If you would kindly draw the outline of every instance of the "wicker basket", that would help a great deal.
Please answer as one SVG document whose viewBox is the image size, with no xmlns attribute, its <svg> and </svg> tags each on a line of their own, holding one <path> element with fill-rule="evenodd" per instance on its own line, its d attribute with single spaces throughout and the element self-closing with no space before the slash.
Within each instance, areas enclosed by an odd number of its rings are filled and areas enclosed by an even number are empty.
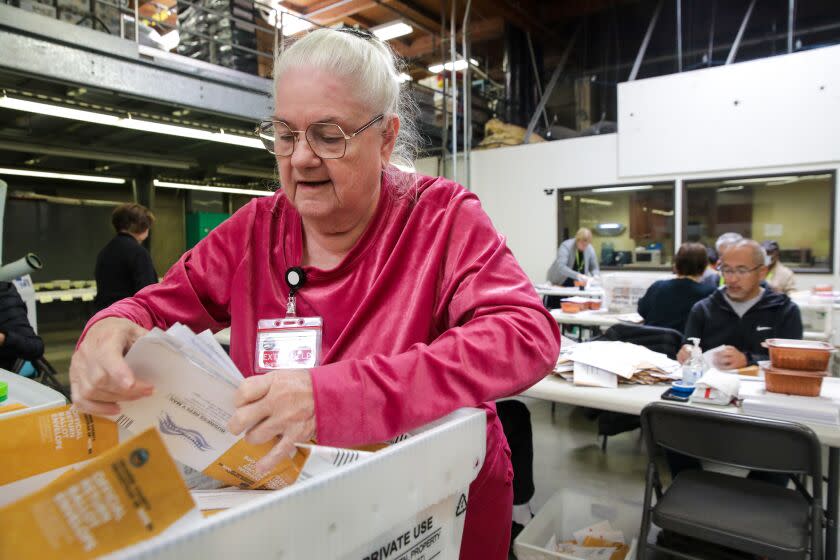
<svg viewBox="0 0 840 560">
<path fill-rule="evenodd" d="M 777 368 L 768 365 L 764 367 L 765 379 L 765 388 L 769 392 L 814 397 L 819 396 L 823 379 L 829 372 L 825 371 L 818 372 L 814 371 L 801 371 Z"/>
<path fill-rule="evenodd" d="M 768 339 L 763 343 L 769 350 L 772 367 L 777 369 L 798 370 L 822 372 L 827 369 L 833 347 L 827 343 L 792 339 Z"/>
</svg>

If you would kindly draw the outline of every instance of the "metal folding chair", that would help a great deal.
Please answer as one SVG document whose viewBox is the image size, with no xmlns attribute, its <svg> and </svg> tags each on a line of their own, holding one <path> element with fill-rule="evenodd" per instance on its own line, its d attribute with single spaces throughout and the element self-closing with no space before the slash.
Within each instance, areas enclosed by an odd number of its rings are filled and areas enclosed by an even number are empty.
<svg viewBox="0 0 840 560">
<path fill-rule="evenodd" d="M 823 526 L 821 445 L 811 428 L 795 423 L 726 413 L 671 403 L 652 403 L 644 408 L 641 415 L 642 428 L 649 454 L 644 499 L 644 509 L 639 539 L 639 559 L 644 560 L 652 548 L 679 558 L 701 560 L 696 556 L 658 544 L 647 544 L 651 522 L 667 531 L 752 554 L 779 560 L 806 559 L 819 560 L 823 558 Z M 712 462 L 747 469 L 794 474 L 795 490 L 764 482 L 716 472 L 691 470 L 679 473 L 667 489 L 663 489 L 656 461 L 660 449 L 665 449 Z M 811 480 L 811 492 L 806 488 L 807 478 Z M 651 502 L 656 494 L 656 505 Z"/>
</svg>

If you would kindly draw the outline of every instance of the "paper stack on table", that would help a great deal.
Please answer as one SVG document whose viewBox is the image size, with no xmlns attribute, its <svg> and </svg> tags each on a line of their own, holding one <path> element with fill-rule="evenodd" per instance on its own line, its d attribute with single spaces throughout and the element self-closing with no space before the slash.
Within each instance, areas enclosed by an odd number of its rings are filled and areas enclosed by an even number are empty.
<svg viewBox="0 0 840 560">
<path fill-rule="evenodd" d="M 759 382 L 741 383 L 740 395 L 743 399 L 742 404 L 743 413 L 758 416 L 776 418 L 793 421 L 811 422 L 830 425 L 840 425 L 840 384 L 828 383 L 823 382 L 821 395 L 817 397 L 810 397 L 780 394 L 767 392 L 763 383 Z"/>
<path fill-rule="evenodd" d="M 574 365 L 570 358 L 571 354 L 578 343 L 571 339 L 561 335 L 560 353 L 555 366 L 551 372 L 562 377 L 570 379 Z"/>
<path fill-rule="evenodd" d="M 640 345 L 615 341 L 594 341 L 576 345 L 568 357 L 574 364 L 573 372 L 575 385 L 614 388 L 621 382 L 627 383 L 650 384 L 680 378 L 680 364 L 663 354 L 654 352 Z"/>
<path fill-rule="evenodd" d="M 295 482 L 305 469 L 304 465 L 313 453 L 311 448 L 299 449 L 293 458 L 284 460 L 268 474 L 256 471 L 256 462 L 271 450 L 277 440 L 258 445 L 250 444 L 244 439 L 229 432 L 227 426 L 235 411 L 234 394 L 243 377 L 208 330 L 196 336 L 187 327 L 177 324 L 166 331 L 154 329 L 136 341 L 125 358 L 137 377 L 155 387 L 154 393 L 149 397 L 121 403 L 121 414 L 113 418 L 121 428 L 134 433 L 153 427 L 158 428 L 169 451 L 177 461 L 227 485 L 248 489 L 272 490 L 282 488 Z M 363 454 L 354 454 L 354 460 L 361 458 Z"/>
</svg>

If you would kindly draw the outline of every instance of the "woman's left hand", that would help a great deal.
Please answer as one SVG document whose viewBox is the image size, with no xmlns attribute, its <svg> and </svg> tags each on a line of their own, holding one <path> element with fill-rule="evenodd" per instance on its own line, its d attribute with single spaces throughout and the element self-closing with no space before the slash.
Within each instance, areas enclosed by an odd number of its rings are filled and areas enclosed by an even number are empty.
<svg viewBox="0 0 840 560">
<path fill-rule="evenodd" d="M 262 444 L 276 437 L 280 440 L 269 453 L 257 462 L 256 467 L 262 473 L 268 472 L 282 460 L 293 456 L 296 451 L 295 443 L 308 441 L 314 438 L 316 429 L 314 399 L 310 372 L 306 370 L 284 370 L 270 372 L 248 378 L 241 384 L 236 393 L 234 403 L 237 409 L 228 426 L 229 430 L 236 435 L 247 431 L 245 439 L 251 444 Z"/>
</svg>

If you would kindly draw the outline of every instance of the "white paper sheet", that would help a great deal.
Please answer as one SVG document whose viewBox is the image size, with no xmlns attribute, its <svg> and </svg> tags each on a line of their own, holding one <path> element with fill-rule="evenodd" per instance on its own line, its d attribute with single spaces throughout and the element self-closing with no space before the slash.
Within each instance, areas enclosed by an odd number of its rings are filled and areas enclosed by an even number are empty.
<svg viewBox="0 0 840 560">
<path fill-rule="evenodd" d="M 579 362 L 574 363 L 573 379 L 574 385 L 581 386 L 612 388 L 618 388 L 618 378 L 616 374 L 596 367 L 587 365 Z"/>
</svg>

